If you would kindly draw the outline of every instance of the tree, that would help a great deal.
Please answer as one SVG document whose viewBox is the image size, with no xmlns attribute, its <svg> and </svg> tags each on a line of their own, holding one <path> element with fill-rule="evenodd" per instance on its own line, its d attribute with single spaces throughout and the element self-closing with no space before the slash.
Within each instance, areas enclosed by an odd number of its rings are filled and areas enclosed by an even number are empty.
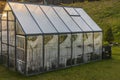
<svg viewBox="0 0 120 80">
<path fill-rule="evenodd" d="M 110 27 L 106 30 L 105 35 L 105 41 L 106 41 L 110 44 L 114 41 L 114 37 L 111 27 Z"/>
</svg>

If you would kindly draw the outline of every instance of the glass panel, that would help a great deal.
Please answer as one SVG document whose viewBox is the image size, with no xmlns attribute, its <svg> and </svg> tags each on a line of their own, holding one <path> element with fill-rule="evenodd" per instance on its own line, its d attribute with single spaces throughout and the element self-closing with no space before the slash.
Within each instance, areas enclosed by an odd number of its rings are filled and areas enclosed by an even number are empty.
<svg viewBox="0 0 120 80">
<path fill-rule="evenodd" d="M 11 69 L 15 69 L 15 35 L 14 22 L 10 21 L 8 23 L 8 28 L 9 32 L 8 37 L 9 35 L 8 39 L 9 37 L 8 41 L 9 39 L 8 47 L 9 45 L 9 66 Z"/>
<path fill-rule="evenodd" d="M 73 54 L 72 59 L 72 64 L 78 64 L 83 63 L 83 34 L 82 33 L 80 34 L 72 34 L 72 39 L 73 47 L 73 51 L 72 56 Z"/>
<path fill-rule="evenodd" d="M 43 41 L 42 36 L 27 36 L 27 74 L 31 74 L 41 72 L 43 71 Z"/>
<path fill-rule="evenodd" d="M 7 44 L 2 44 L 2 59 L 3 65 L 7 66 L 8 64 L 8 59 L 7 50 L 8 52 L 7 48 Z"/>
<path fill-rule="evenodd" d="M 7 12 L 3 12 L 2 15 L 1 19 L 3 20 L 7 20 Z"/>
<path fill-rule="evenodd" d="M 65 10 L 70 14 L 68 15 L 74 15 L 72 16 L 77 15 L 79 16 L 79 14 L 73 9 L 75 8 L 65 7 L 64 6 Z"/>
<path fill-rule="evenodd" d="M 25 38 L 26 37 L 22 36 L 17 35 L 16 38 L 17 51 L 16 49 L 17 53 L 16 51 L 17 55 L 16 53 L 17 56 L 17 69 L 20 73 L 24 73 L 25 71 Z"/>
<path fill-rule="evenodd" d="M 14 3 L 10 2 L 11 7 L 17 18 L 21 25 L 21 28 L 22 26 L 26 34 L 41 34 L 41 32 L 39 28 L 35 22 L 30 14 L 24 5 L 25 4 L 20 3 L 22 4 L 18 3 Z M 23 18 L 23 16 L 24 16 L 24 17 Z"/>
<path fill-rule="evenodd" d="M 84 33 L 84 62 L 88 62 L 91 61 L 93 52 L 93 33 Z"/>
<path fill-rule="evenodd" d="M 42 29 L 44 33 L 57 33 L 55 29 L 48 19 L 42 11 L 39 6 L 40 5 L 32 5 L 28 4 L 30 5 L 26 4 L 31 13 L 35 19 L 37 23 L 38 23 L 40 28 Z"/>
<path fill-rule="evenodd" d="M 79 27 L 72 19 L 66 12 L 62 7 L 53 7 L 57 13 L 64 22 L 69 28 L 72 32 L 82 32 Z"/>
<path fill-rule="evenodd" d="M 82 9 L 80 8 L 76 8 L 76 10 L 87 23 L 94 31 L 102 31 L 99 27 L 92 19 L 93 18 L 90 18 L 88 14 Z"/>
<path fill-rule="evenodd" d="M 53 9 L 51 8 L 53 7 L 47 6 L 40 6 L 50 20 L 58 31 L 59 32 L 64 33 L 71 32 L 69 30 L 59 17 L 57 15 Z"/>
<path fill-rule="evenodd" d="M 9 46 L 9 66 L 11 69 L 15 69 L 15 47 L 11 46 Z"/>
<path fill-rule="evenodd" d="M 15 33 L 14 22 L 9 22 L 11 21 L 8 22 L 9 26 L 9 44 L 15 46 L 14 43 L 15 45 Z"/>
<path fill-rule="evenodd" d="M 16 34 L 24 34 L 24 32 L 21 26 L 18 21 L 17 19 L 16 22 Z"/>
<path fill-rule="evenodd" d="M 83 31 L 87 32 L 88 31 L 92 31 L 88 25 L 87 25 L 85 21 L 83 21 L 83 20 L 80 16 L 78 17 L 79 16 L 75 17 L 76 16 L 72 17 L 74 20 L 79 26 Z"/>
<path fill-rule="evenodd" d="M 7 21 L 2 21 L 2 41 L 3 43 L 7 43 Z"/>
<path fill-rule="evenodd" d="M 60 63 L 59 66 L 60 67 L 66 67 L 71 65 L 71 60 L 72 62 L 71 57 L 71 34 L 63 34 L 59 36 L 60 41 L 59 39 L 60 43 L 59 41 L 60 49 L 60 59 L 59 62 L 60 60 L 59 64 Z"/>
<path fill-rule="evenodd" d="M 12 12 L 8 12 L 8 20 L 14 20 L 14 16 L 13 16 Z"/>
<path fill-rule="evenodd" d="M 94 35 L 94 49 L 93 60 L 97 60 L 101 59 L 102 53 L 102 32 L 95 32 Z"/>
<path fill-rule="evenodd" d="M 43 37 L 45 37 L 44 41 L 45 49 L 45 65 L 44 63 L 45 69 L 46 71 L 50 70 L 55 69 L 58 67 L 58 36 L 56 35 L 46 35 Z"/>
<path fill-rule="evenodd" d="M 8 3 L 5 5 L 5 9 L 3 10 L 11 10 L 9 4 Z"/>
</svg>

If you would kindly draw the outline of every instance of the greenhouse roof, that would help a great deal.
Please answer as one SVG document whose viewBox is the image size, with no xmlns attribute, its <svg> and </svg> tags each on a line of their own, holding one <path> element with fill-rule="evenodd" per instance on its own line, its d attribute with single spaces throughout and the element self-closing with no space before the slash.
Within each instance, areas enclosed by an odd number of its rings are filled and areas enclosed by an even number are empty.
<svg viewBox="0 0 120 80">
<path fill-rule="evenodd" d="M 82 8 L 63 7 L 53 6 L 39 5 L 35 4 L 19 3 L 14 2 L 10 2 L 8 3 L 15 16 L 19 22 L 23 30 L 26 34 L 46 34 L 67 33 L 71 33 L 86 32 L 90 32 L 103 31 L 99 27 L 88 15 Z"/>
</svg>

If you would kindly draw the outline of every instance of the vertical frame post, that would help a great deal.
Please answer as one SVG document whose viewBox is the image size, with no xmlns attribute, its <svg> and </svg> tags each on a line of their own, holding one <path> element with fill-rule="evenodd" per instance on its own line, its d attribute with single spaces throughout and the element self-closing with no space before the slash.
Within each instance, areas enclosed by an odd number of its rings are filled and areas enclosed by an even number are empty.
<svg viewBox="0 0 120 80">
<path fill-rule="evenodd" d="M 9 69 L 9 28 L 8 15 L 8 10 L 7 12 L 7 66 Z"/>
<path fill-rule="evenodd" d="M 17 38 L 16 40 L 17 36 L 16 38 L 17 33 L 16 28 L 16 19 L 15 17 L 14 24 L 15 36 L 15 69 L 17 72 Z"/>
<path fill-rule="evenodd" d="M 27 36 L 25 34 L 25 54 L 24 52 L 25 56 L 25 75 L 29 75 L 27 73 Z"/>
<path fill-rule="evenodd" d="M 45 49 L 44 44 L 44 40 L 45 38 L 43 34 L 42 37 L 43 41 L 42 39 L 43 42 L 42 46 L 43 48 L 43 52 L 42 50 L 43 54 L 43 73 L 45 70 L 45 53 L 44 49 L 45 51 L 44 47 Z"/>
<path fill-rule="evenodd" d="M 58 34 L 58 69 L 60 66 L 60 42 L 59 44 L 60 40 L 60 34 Z"/>
</svg>

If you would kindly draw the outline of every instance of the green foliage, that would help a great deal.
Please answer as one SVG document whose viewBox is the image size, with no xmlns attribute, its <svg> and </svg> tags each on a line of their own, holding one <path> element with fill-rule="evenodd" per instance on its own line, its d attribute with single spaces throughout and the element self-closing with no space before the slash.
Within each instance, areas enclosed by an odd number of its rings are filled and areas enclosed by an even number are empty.
<svg viewBox="0 0 120 80">
<path fill-rule="evenodd" d="M 109 42 L 107 43 L 112 43 L 114 40 L 113 32 L 112 31 L 111 27 L 110 27 L 106 30 L 105 37 L 105 41 Z"/>
</svg>

